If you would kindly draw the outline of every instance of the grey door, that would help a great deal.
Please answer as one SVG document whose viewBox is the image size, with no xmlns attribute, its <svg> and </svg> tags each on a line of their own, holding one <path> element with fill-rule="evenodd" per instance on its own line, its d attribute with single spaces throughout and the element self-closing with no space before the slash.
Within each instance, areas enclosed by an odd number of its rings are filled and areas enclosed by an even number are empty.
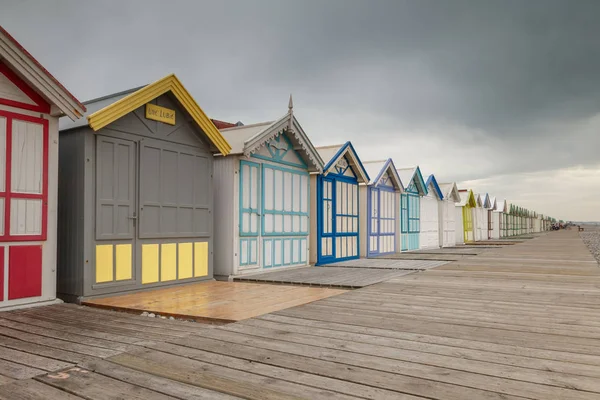
<svg viewBox="0 0 600 400">
<path fill-rule="evenodd" d="M 137 163 L 136 150 L 137 144 L 132 141 L 98 135 L 96 150 L 96 246 L 95 283 L 106 283 L 116 281 L 126 281 L 135 279 L 135 251 L 137 210 L 136 205 L 136 169 Z"/>
</svg>

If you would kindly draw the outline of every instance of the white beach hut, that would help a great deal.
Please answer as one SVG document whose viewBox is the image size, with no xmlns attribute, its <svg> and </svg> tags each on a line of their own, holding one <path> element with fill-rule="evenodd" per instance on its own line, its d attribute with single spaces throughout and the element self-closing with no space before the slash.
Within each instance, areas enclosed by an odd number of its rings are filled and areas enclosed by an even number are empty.
<svg viewBox="0 0 600 400">
<path fill-rule="evenodd" d="M 228 156 L 216 155 L 214 162 L 214 243 L 214 276 L 225 277 L 278 268 L 309 265 L 309 245 L 310 219 L 317 217 L 314 208 L 310 206 L 310 196 L 309 173 L 322 173 L 324 164 L 319 154 L 293 114 L 291 98 L 288 113 L 276 121 L 223 129 L 221 133 L 233 148 Z"/>
<path fill-rule="evenodd" d="M 360 214 L 360 235 L 359 239 L 361 251 L 361 256 L 377 256 L 400 251 L 400 197 L 403 192 L 403 185 L 392 160 L 362 162 L 370 179 L 368 185 L 359 186 L 360 196 L 359 200 Z"/>
<path fill-rule="evenodd" d="M 439 184 L 439 186 L 443 196 L 443 200 L 438 203 L 439 207 L 439 229 L 440 237 L 439 242 L 442 247 L 450 247 L 456 245 L 456 224 L 457 226 L 456 208 L 455 203 L 460 202 L 460 197 L 456 183 L 445 183 Z M 462 218 L 461 220 L 461 231 L 462 229 Z"/>
<path fill-rule="evenodd" d="M 496 202 L 496 198 L 494 197 L 489 197 L 489 206 L 487 209 L 487 220 L 488 224 L 487 233 L 487 238 L 488 240 L 492 239 L 493 235 L 494 226 L 498 225 L 497 224 L 494 218 L 494 216 L 493 212 L 495 209 L 497 203 Z"/>
<path fill-rule="evenodd" d="M 420 243 L 420 249 L 432 249 L 440 247 L 440 205 L 443 201 L 443 195 L 434 175 L 432 174 L 426 179 L 427 195 L 420 197 L 421 220 Z"/>
</svg>

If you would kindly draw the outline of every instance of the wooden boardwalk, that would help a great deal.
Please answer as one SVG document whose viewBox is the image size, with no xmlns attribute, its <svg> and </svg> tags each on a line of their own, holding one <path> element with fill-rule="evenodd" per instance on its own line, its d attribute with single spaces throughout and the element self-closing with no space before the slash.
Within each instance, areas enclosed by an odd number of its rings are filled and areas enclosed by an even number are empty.
<svg viewBox="0 0 600 400">
<path fill-rule="evenodd" d="M 288 286 L 269 286 L 246 283 L 210 281 L 205 282 L 109 297 L 84 301 L 84 305 L 122 311 L 140 313 L 145 311 L 157 314 L 190 320 L 203 321 L 220 324 L 233 322 L 286 308 L 292 307 L 339 294 L 344 292 L 343 290 L 327 288 Z"/>
<path fill-rule="evenodd" d="M 354 268 L 377 269 L 408 270 L 424 270 L 437 267 L 448 263 L 445 261 L 410 260 L 387 259 L 383 258 L 361 258 L 358 259 L 343 261 L 325 265 L 325 267 L 337 267 Z"/>
<path fill-rule="evenodd" d="M 600 268 L 574 231 L 560 231 L 513 246 L 508 246 L 441 267 L 394 278 L 385 282 L 232 324 L 217 327 L 187 322 L 159 320 L 101 310 L 65 305 L 0 313 L 0 399 L 20 400 L 63 399 L 308 399 L 391 399 L 505 400 L 540 399 L 592 400 L 600 397 Z"/>
</svg>

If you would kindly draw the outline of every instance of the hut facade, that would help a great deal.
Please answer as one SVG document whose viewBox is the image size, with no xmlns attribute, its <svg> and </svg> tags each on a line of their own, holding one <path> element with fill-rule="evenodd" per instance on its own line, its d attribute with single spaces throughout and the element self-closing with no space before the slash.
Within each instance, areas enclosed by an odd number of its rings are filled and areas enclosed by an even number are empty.
<svg viewBox="0 0 600 400">
<path fill-rule="evenodd" d="M 456 208 L 455 203 L 460 202 L 460 197 L 456 183 L 445 183 L 439 184 L 444 199 L 439 204 L 439 217 L 440 245 L 443 247 L 451 247 L 457 245 L 456 238 L 457 221 L 456 214 Z M 462 231 L 462 217 L 460 223 L 461 233 Z"/>
<path fill-rule="evenodd" d="M 495 209 L 497 204 L 496 203 L 496 198 L 494 197 L 489 197 L 489 206 L 487 209 L 487 220 L 488 224 L 487 235 L 487 239 L 490 240 L 493 238 L 494 227 L 497 225 L 497 221 L 495 220 L 493 212 Z"/>
<path fill-rule="evenodd" d="M 290 97 L 288 112 L 276 121 L 222 129 L 221 133 L 232 146 L 230 155 L 222 154 L 215 157 L 214 179 L 215 183 L 215 218 L 218 222 L 215 231 L 216 244 L 214 254 L 216 276 L 225 277 L 278 268 L 308 265 L 311 221 L 317 218 L 315 207 L 310 207 L 310 194 L 317 189 L 315 179 L 311 184 L 309 173 L 323 173 L 323 161 L 294 115 Z"/>
<path fill-rule="evenodd" d="M 310 263 L 319 265 L 351 259 L 360 258 L 360 242 L 359 234 L 360 230 L 359 211 L 359 184 L 367 184 L 370 179 L 351 142 L 340 145 L 336 145 L 317 148 L 318 153 L 325 164 L 322 174 L 311 174 L 311 209 L 316 209 L 316 218 L 310 220 Z"/>
<path fill-rule="evenodd" d="M 460 202 L 456 203 L 457 219 L 460 218 L 462 222 L 462 230 L 457 232 L 457 243 L 467 243 L 475 241 L 475 232 L 476 228 L 474 222 L 474 216 L 477 205 L 473 192 L 470 190 L 459 190 Z"/>
<path fill-rule="evenodd" d="M 428 176 L 426 181 L 427 195 L 420 197 L 421 222 L 420 243 L 420 248 L 425 249 L 440 248 L 440 208 L 444 198 L 440 188 L 434 175 L 433 174 Z"/>
<path fill-rule="evenodd" d="M 61 119 L 59 191 L 58 290 L 64 299 L 76 301 L 82 298 L 185 283 L 213 278 L 213 192 L 212 188 L 213 154 L 230 152 L 230 146 L 176 77 L 170 75 L 150 85 L 87 102 L 87 119 L 76 122 Z"/>
<path fill-rule="evenodd" d="M 476 204 L 474 220 L 475 230 L 475 240 L 478 241 L 487 240 L 488 222 L 488 215 L 487 211 L 489 207 L 489 196 L 486 194 L 475 194 Z"/>
<path fill-rule="evenodd" d="M 58 116 L 63 115 L 72 120 L 78 120 L 85 113 L 85 107 L 6 31 L 0 26 L 0 310 L 36 304 L 47 304 L 56 300 L 56 265 L 59 151 Z"/>
<path fill-rule="evenodd" d="M 403 191 L 403 185 L 392 160 L 388 159 L 381 161 L 372 161 L 363 163 L 370 178 L 368 184 L 359 186 L 360 196 L 359 202 L 360 212 L 360 231 L 361 255 L 374 256 L 398 252 L 400 248 L 400 198 Z"/>
<path fill-rule="evenodd" d="M 427 195 L 427 188 L 419 167 L 415 167 L 398 169 L 398 174 L 404 185 L 404 192 L 401 196 L 400 212 L 401 226 L 401 251 L 407 251 L 416 250 L 420 248 L 421 215 L 420 204 L 420 198 Z"/>
<path fill-rule="evenodd" d="M 492 239 L 500 239 L 506 236 L 505 228 L 506 224 L 506 200 L 501 200 L 496 202 L 496 206 L 492 214 L 494 218 L 494 226 L 493 230 Z"/>
</svg>

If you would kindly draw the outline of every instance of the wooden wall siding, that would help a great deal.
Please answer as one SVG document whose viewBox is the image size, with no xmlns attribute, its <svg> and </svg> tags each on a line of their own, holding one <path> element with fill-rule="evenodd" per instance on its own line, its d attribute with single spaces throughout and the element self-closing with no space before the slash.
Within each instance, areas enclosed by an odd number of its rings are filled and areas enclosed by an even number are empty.
<svg viewBox="0 0 600 400">
<path fill-rule="evenodd" d="M 488 236 L 488 214 L 486 209 L 481 207 L 474 208 L 476 214 L 475 219 L 475 240 L 487 240 Z"/>
<path fill-rule="evenodd" d="M 22 103 L 32 105 L 36 105 L 36 102 L 34 101 L 26 94 L 13 82 L 5 75 L 2 73 L 0 73 L 0 99 L 10 100 L 14 102 Z"/>
<path fill-rule="evenodd" d="M 464 214 L 463 207 L 455 205 L 455 240 L 456 244 L 463 244 L 465 243 L 464 239 L 465 235 L 464 230 Z"/>
</svg>

